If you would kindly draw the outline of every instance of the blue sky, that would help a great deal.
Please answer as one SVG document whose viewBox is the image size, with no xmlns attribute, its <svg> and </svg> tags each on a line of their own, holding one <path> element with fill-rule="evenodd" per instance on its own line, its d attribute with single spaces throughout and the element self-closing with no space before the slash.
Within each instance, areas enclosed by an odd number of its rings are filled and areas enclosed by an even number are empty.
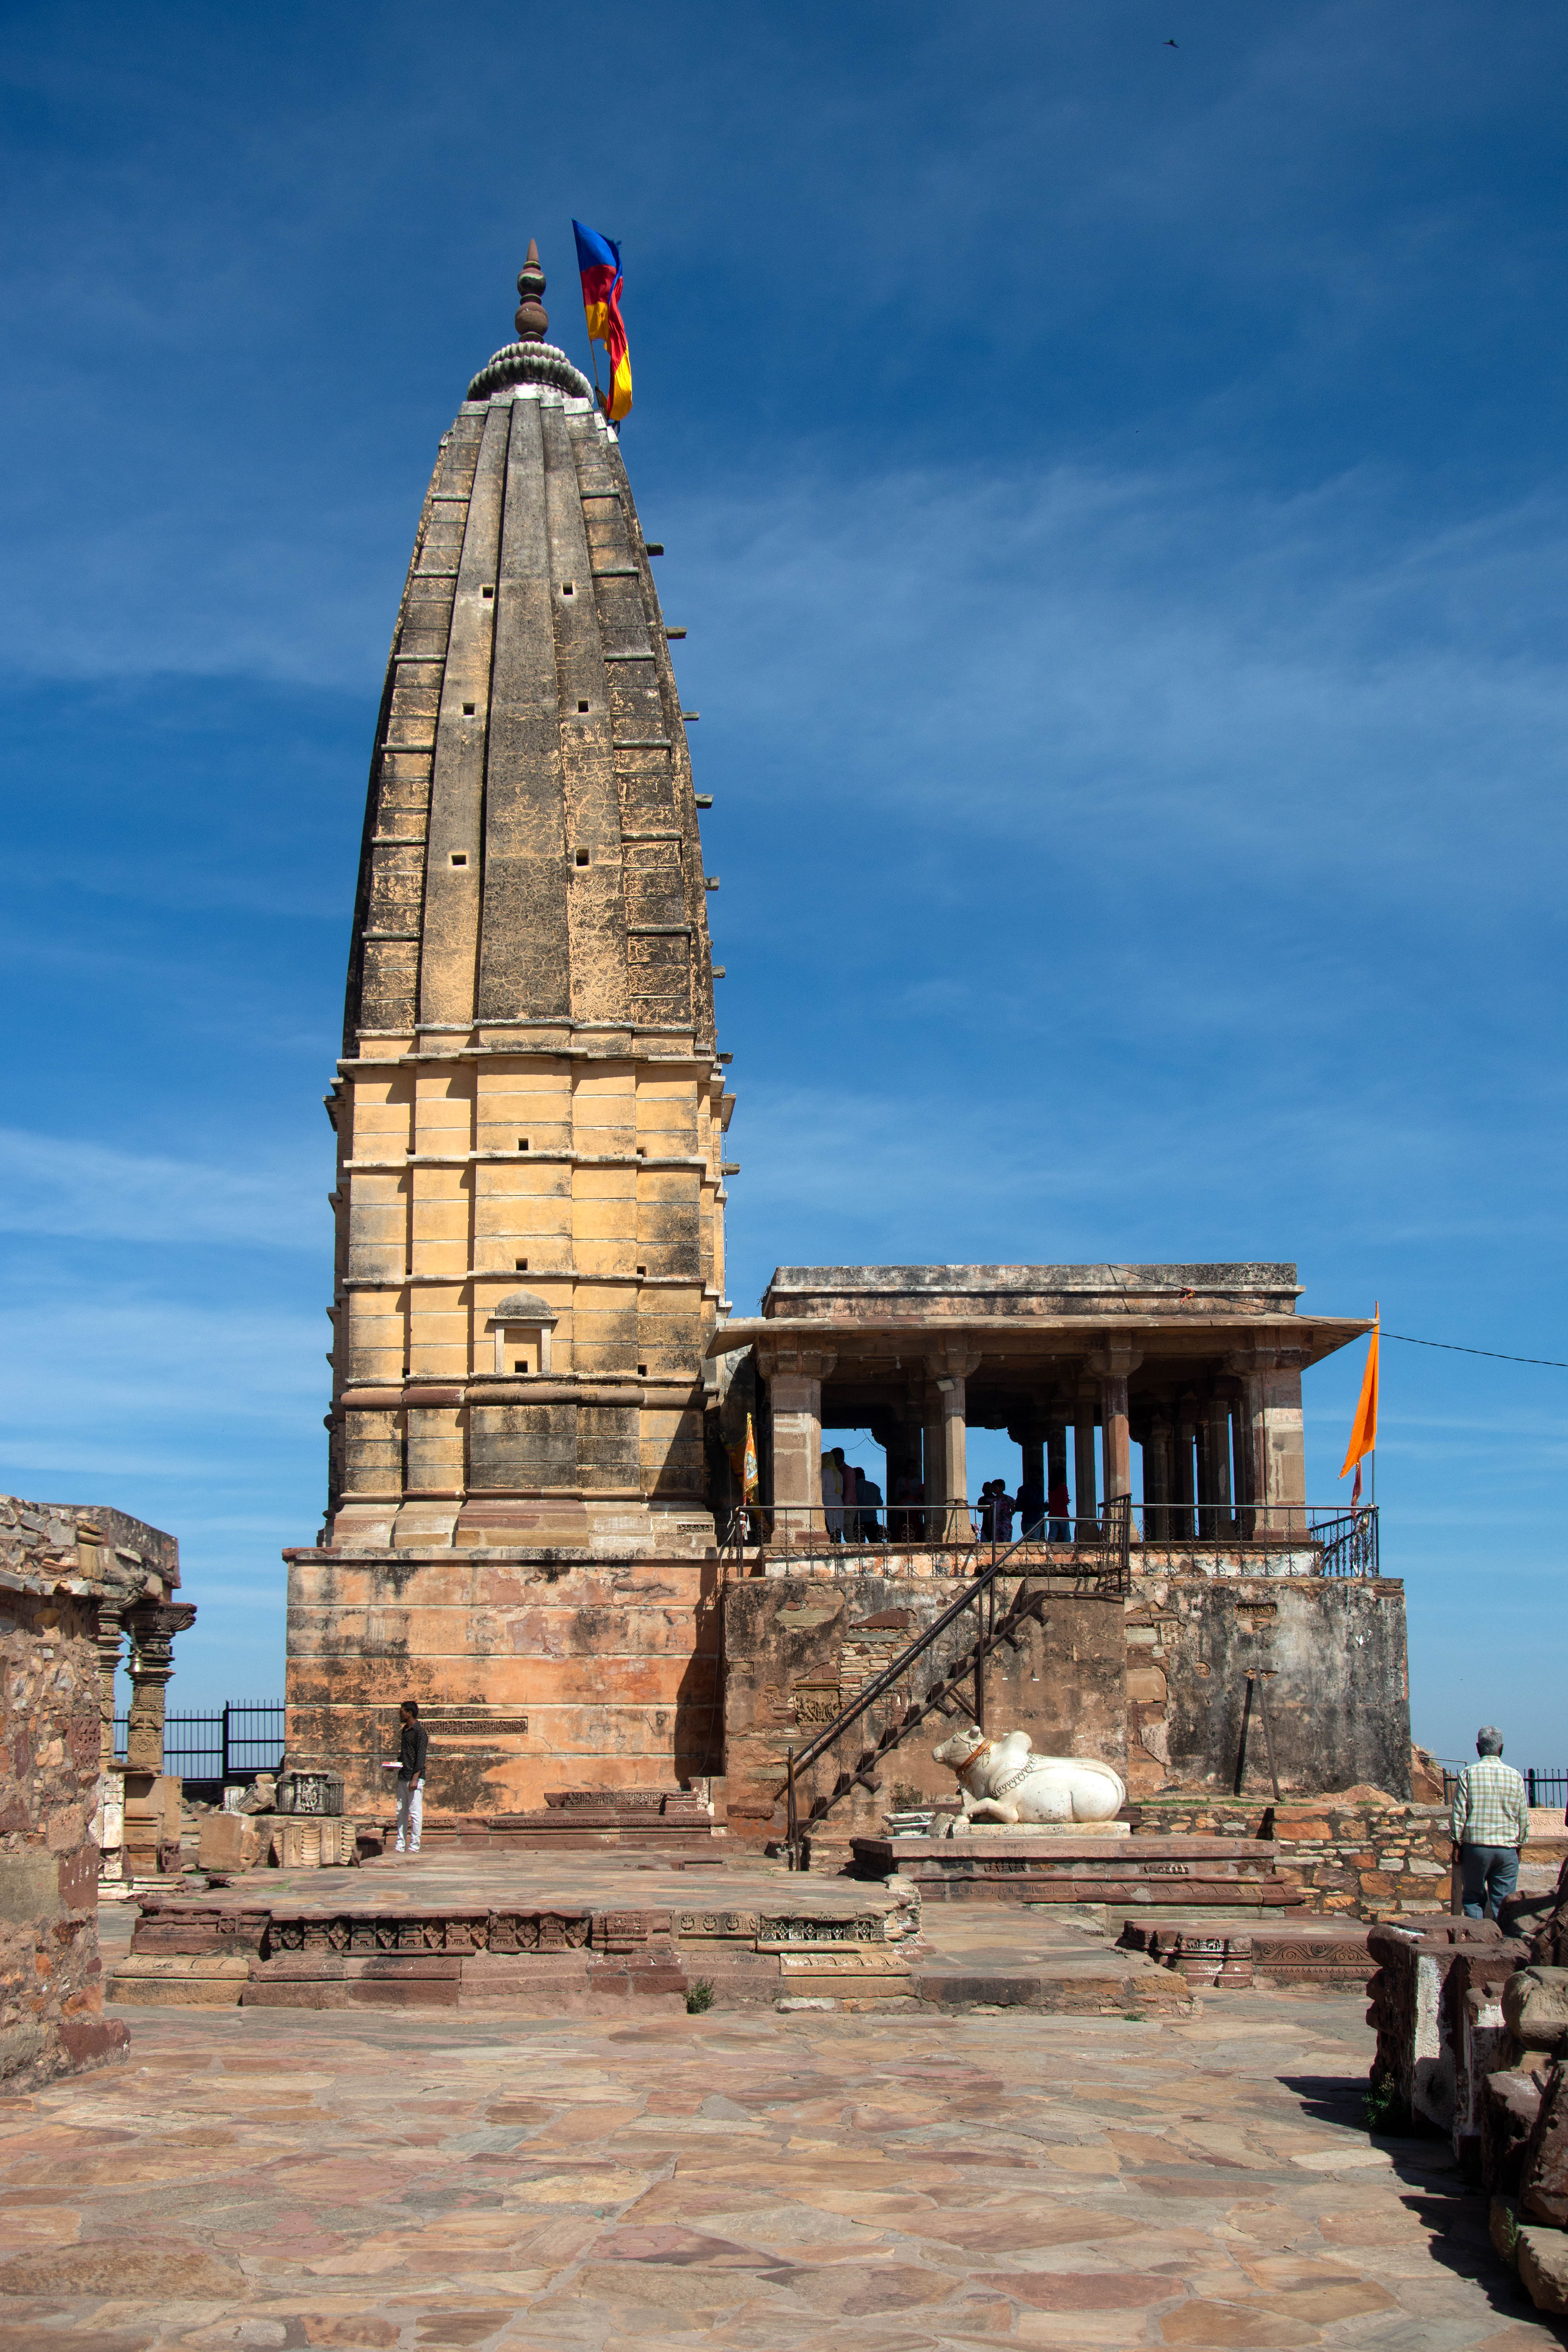
<svg viewBox="0 0 1568 2352">
<path fill-rule="evenodd" d="M 680 650 L 706 819 L 723 1041 L 736 1055 L 731 1295 L 746 1310 L 777 1261 L 1296 1258 L 1310 1311 L 1383 1312 L 1392 1331 L 1566 1359 L 1561 1172 L 1565 312 L 1560 6 L 1035 5 L 426 9 L 303 7 L 11 6 L 0 72 L 8 364 L 0 389 L 7 559 L 0 582 L 10 1080 L 0 1134 L 7 1343 L 0 1360 L 0 1488 L 115 1503 L 177 1532 L 201 1620 L 181 1646 L 174 1707 L 281 1689 L 282 1545 L 313 1538 L 323 1495 L 332 1071 L 365 772 L 385 647 L 432 455 L 474 369 L 507 338 L 525 240 L 540 238 L 554 338 L 585 360 L 569 251 L 573 214 L 623 239 L 637 404 L 624 444 Z M 1416 1735 L 1451 1756 L 1495 1717 L 1517 1761 L 1563 1764 L 1564 1372 L 1389 1345 L 1378 1476 L 1386 1566 L 1408 1579 Z M 1309 1376 L 1310 1493 L 1332 1500 L 1360 1351 Z"/>
</svg>

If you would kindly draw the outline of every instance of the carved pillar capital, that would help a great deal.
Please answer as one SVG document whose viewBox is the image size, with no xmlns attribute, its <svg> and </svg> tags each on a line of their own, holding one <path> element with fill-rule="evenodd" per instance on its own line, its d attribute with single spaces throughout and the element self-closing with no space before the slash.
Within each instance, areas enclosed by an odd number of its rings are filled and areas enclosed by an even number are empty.
<svg viewBox="0 0 1568 2352">
<path fill-rule="evenodd" d="M 778 1377 L 815 1380 L 819 1383 L 830 1376 L 837 1363 L 837 1350 L 813 1344 L 784 1339 L 758 1341 L 754 1349 L 759 1374 L 769 1382 Z"/>
</svg>

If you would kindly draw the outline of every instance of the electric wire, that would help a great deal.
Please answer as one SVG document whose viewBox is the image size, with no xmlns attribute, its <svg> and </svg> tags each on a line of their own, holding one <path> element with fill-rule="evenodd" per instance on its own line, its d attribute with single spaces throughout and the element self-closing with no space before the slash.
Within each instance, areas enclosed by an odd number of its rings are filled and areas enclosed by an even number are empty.
<svg viewBox="0 0 1568 2352">
<path fill-rule="evenodd" d="M 1381 1335 L 1384 1339 L 1454 1352 L 1465 1352 L 1498 1360 L 1504 1360 L 1558 1369 L 1568 1369 L 1568 1362 L 1558 1360 L 1533 1359 L 1451 1343 L 1437 1342 L 1384 1330 Z"/>
</svg>

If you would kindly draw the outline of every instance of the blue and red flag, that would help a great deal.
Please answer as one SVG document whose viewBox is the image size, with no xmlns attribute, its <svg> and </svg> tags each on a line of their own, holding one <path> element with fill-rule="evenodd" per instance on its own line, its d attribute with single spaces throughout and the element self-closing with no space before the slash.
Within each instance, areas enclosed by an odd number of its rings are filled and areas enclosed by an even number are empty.
<svg viewBox="0 0 1568 2352">
<path fill-rule="evenodd" d="M 623 281 L 618 245 L 574 220 L 574 224 L 588 336 L 605 346 L 612 383 L 603 403 L 609 422 L 618 424 L 633 408 L 632 381 L 626 331 L 618 303 Z"/>
</svg>

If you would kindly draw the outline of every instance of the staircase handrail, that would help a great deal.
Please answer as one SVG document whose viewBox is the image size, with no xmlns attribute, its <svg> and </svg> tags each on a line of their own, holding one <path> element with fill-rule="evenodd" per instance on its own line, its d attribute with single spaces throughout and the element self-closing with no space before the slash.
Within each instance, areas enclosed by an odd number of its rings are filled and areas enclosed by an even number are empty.
<svg viewBox="0 0 1568 2352">
<path fill-rule="evenodd" d="M 967 1581 L 963 1591 L 797 1754 L 792 1756 L 790 1771 L 774 1798 L 786 1796 L 796 1775 L 814 1765 L 844 1733 L 883 1696 L 961 1615 L 975 1607 L 1006 1569 L 1013 1556 L 1034 1539 L 1021 1536 L 987 1568 Z M 1108 1497 L 1105 1506 L 1106 1562 L 1109 1569 L 1114 1558 L 1125 1576 L 1131 1533 L 1131 1496 Z M 1022 1571 L 1022 1582 L 1054 1573 L 1048 1567 Z"/>
</svg>

